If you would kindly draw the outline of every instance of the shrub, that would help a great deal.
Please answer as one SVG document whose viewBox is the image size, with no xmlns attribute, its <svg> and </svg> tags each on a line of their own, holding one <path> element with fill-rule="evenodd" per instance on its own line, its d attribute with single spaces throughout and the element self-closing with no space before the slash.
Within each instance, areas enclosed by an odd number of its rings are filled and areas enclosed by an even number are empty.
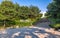
<svg viewBox="0 0 60 38">
<path fill-rule="evenodd" d="M 58 28 L 59 29 L 60 28 L 60 24 L 56 24 L 55 23 L 54 28 Z"/>
<path fill-rule="evenodd" d="M 16 20 L 16 25 L 20 27 L 27 26 L 28 26 L 32 25 L 32 21 L 26 22 L 28 21 L 22 20 L 24 21 Z"/>
<path fill-rule="evenodd" d="M 56 29 L 60 29 L 60 19 L 49 18 L 51 19 L 48 19 L 52 22 L 51 23 L 49 26 Z"/>
<path fill-rule="evenodd" d="M 58 19 L 57 18 L 56 23 L 60 23 L 60 19 Z"/>
<path fill-rule="evenodd" d="M 54 27 L 51 23 L 49 26 L 53 28 L 54 28 Z"/>
</svg>

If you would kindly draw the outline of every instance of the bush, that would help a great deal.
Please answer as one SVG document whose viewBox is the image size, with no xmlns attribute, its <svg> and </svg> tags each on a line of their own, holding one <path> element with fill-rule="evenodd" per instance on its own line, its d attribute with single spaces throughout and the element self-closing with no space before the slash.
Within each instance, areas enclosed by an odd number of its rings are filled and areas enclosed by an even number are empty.
<svg viewBox="0 0 60 38">
<path fill-rule="evenodd" d="M 56 23 L 60 23 L 60 19 L 58 19 L 57 18 Z"/>
<path fill-rule="evenodd" d="M 16 20 L 16 25 L 20 27 L 27 26 L 28 26 L 32 25 L 32 21 L 26 22 L 25 20 L 21 21 L 20 20 Z"/>
<path fill-rule="evenodd" d="M 56 30 L 60 29 L 60 24 L 53 24 L 55 25 L 50 24 L 49 26 L 55 29 Z"/>
<path fill-rule="evenodd" d="M 0 20 L 0 26 L 3 26 L 3 20 Z"/>
<path fill-rule="evenodd" d="M 60 19 L 49 18 L 49 19 L 51 22 L 51 24 L 49 26 L 56 29 L 60 29 Z"/>
<path fill-rule="evenodd" d="M 55 28 L 59 29 L 60 28 L 60 24 L 55 24 L 54 27 Z"/>
<path fill-rule="evenodd" d="M 49 26 L 53 28 L 54 28 L 54 27 L 51 23 Z"/>
<path fill-rule="evenodd" d="M 12 26 L 16 24 L 15 21 L 10 20 L 6 20 L 6 27 L 8 27 Z"/>
</svg>

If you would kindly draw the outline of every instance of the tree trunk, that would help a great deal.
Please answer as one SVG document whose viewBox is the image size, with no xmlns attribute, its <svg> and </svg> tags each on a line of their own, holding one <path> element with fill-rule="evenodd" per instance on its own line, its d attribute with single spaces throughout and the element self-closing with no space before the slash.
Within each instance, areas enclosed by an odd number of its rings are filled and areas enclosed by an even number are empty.
<svg viewBox="0 0 60 38">
<path fill-rule="evenodd" d="M 4 21 L 4 28 L 5 26 L 5 19 Z"/>
</svg>

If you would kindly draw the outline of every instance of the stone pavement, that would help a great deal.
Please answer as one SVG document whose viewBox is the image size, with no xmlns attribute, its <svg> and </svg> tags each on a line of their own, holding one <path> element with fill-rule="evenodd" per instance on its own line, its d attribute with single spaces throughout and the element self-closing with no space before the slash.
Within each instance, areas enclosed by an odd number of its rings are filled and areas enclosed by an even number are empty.
<svg viewBox="0 0 60 38">
<path fill-rule="evenodd" d="M 0 38 L 60 38 L 60 32 L 56 31 L 54 31 L 54 29 L 49 27 L 48 24 L 50 23 L 46 22 L 44 23 L 38 23 L 34 26 L 25 27 L 21 28 L 16 28 L 14 29 L 12 28 L 1 31 L 0 32 Z"/>
</svg>

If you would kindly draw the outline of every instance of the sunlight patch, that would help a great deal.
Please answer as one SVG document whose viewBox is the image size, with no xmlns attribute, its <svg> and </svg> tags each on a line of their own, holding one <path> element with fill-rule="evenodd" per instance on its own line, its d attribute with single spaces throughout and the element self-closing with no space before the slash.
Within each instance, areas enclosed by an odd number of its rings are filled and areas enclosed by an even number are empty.
<svg viewBox="0 0 60 38">
<path fill-rule="evenodd" d="M 19 36 L 20 34 L 20 32 L 16 32 L 18 33 L 14 33 L 12 36 L 12 38 L 16 37 L 14 36 Z"/>
</svg>

